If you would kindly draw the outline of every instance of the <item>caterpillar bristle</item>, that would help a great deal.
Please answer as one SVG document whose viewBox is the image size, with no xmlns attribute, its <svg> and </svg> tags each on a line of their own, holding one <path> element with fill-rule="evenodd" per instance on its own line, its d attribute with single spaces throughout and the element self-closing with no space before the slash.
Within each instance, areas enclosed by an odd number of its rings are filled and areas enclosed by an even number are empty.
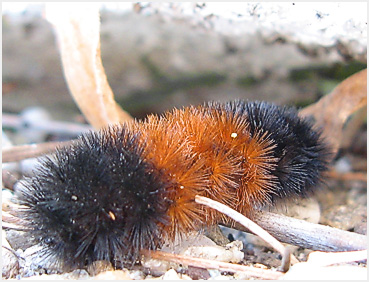
<svg viewBox="0 0 369 282">
<path fill-rule="evenodd" d="M 17 216 L 25 220 L 30 230 L 26 233 L 41 250 L 38 255 L 64 271 L 83 267 L 98 260 L 109 260 L 116 267 L 139 260 L 141 249 L 153 250 L 161 247 L 164 241 L 185 233 L 228 220 L 224 215 L 195 203 L 195 195 L 205 196 L 217 200 L 246 215 L 251 215 L 254 210 L 266 204 L 272 204 L 274 199 L 298 195 L 306 195 L 319 183 L 321 173 L 327 169 L 328 150 L 319 133 L 313 130 L 309 122 L 298 117 L 296 110 L 263 102 L 232 101 L 224 104 L 213 102 L 200 106 L 173 110 L 161 116 L 151 115 L 144 120 L 110 127 L 83 135 L 69 147 L 58 149 L 54 155 L 42 161 L 34 176 L 23 180 L 21 188 L 16 191 L 19 202 L 27 208 L 19 211 Z"/>
</svg>

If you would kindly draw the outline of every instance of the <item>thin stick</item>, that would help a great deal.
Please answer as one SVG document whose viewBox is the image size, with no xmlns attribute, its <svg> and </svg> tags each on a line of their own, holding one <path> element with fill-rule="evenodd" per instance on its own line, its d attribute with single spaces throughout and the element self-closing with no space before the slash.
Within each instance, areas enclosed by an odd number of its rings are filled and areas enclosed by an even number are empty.
<svg viewBox="0 0 369 282">
<path fill-rule="evenodd" d="M 5 229 L 10 229 L 14 230 L 23 231 L 27 229 L 26 227 L 23 227 L 23 220 L 19 219 L 18 217 L 14 216 L 8 212 L 7 212 L 3 210 L 2 213 L 2 228 Z"/>
<path fill-rule="evenodd" d="M 7 222 L 2 222 L 2 229 L 4 230 L 9 229 L 19 231 L 24 231 L 28 230 L 28 229 L 19 225 L 14 224 Z"/>
<path fill-rule="evenodd" d="M 210 207 L 216 210 L 225 214 L 241 224 L 250 230 L 255 234 L 259 236 L 268 243 L 283 256 L 287 254 L 286 249 L 282 244 L 266 231 L 255 223 L 246 217 L 234 210 L 225 205 L 218 202 L 205 197 L 200 196 L 196 195 L 195 200 L 196 202 Z M 291 263 L 298 263 L 299 261 L 291 254 Z"/>
<path fill-rule="evenodd" d="M 266 230 L 281 242 L 286 243 L 305 248 L 318 251 L 332 251 L 336 252 L 362 250 L 367 249 L 367 237 L 363 235 L 352 232 L 350 232 L 327 226 L 312 223 L 278 214 L 262 211 L 256 211 L 253 215 L 253 220 L 260 226 Z M 237 223 L 233 228 L 243 231 L 250 232 L 250 230 Z M 232 227 L 227 223 L 220 223 L 225 226 Z"/>
<path fill-rule="evenodd" d="M 13 172 L 9 170 L 3 168 L 2 173 L 2 182 L 3 188 L 10 189 L 8 190 L 13 190 L 13 188 L 14 184 L 18 181 L 20 177 L 17 172 Z M 17 177 L 15 176 L 16 174 L 17 176 Z M 4 204 L 4 199 L 3 202 Z"/>
<path fill-rule="evenodd" d="M 146 256 L 154 259 L 158 259 L 170 261 L 175 263 L 182 264 L 208 269 L 217 269 L 221 271 L 234 272 L 242 272 L 248 275 L 264 279 L 276 280 L 282 277 L 284 275 L 281 273 L 276 271 L 268 270 L 247 266 L 236 264 L 229 263 L 206 259 L 190 257 L 176 254 L 172 254 L 160 251 L 151 251 L 145 250 L 141 252 Z"/>
<path fill-rule="evenodd" d="M 352 172 L 340 173 L 336 171 L 330 170 L 332 171 L 328 171 L 324 174 L 328 177 L 337 179 L 342 180 L 356 180 L 365 182 L 367 181 L 367 177 L 366 173 L 362 172 Z"/>
<path fill-rule="evenodd" d="M 28 129 L 40 130 L 45 131 L 52 134 L 60 134 L 79 135 L 83 133 L 93 129 L 93 127 L 85 124 L 68 122 L 51 120 L 40 120 L 36 123 L 27 124 Z M 8 114 L 2 113 L 2 123 L 3 127 L 12 128 L 21 128 L 25 126 L 24 121 L 21 116 L 12 114 Z"/>
<path fill-rule="evenodd" d="M 2 245 L 2 249 L 3 248 L 7 250 L 13 254 L 17 259 L 21 259 L 21 260 L 25 261 L 25 258 L 22 257 L 18 254 L 12 249 L 9 247 Z"/>
<path fill-rule="evenodd" d="M 34 144 L 26 145 L 20 145 L 2 149 L 2 161 L 3 163 L 20 161 L 28 158 L 32 158 L 41 156 L 52 152 L 58 147 L 68 146 L 73 141 L 55 142 L 50 142 Z"/>
<path fill-rule="evenodd" d="M 291 251 L 289 247 L 286 247 L 285 249 L 285 253 L 282 257 L 282 259 L 280 269 L 283 272 L 287 272 L 289 270 L 291 263 Z"/>
</svg>

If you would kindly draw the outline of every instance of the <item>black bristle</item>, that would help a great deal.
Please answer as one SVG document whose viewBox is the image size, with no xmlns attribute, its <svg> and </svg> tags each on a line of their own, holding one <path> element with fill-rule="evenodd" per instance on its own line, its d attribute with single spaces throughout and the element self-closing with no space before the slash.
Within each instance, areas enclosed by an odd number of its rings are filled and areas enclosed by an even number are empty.
<svg viewBox="0 0 369 282">
<path fill-rule="evenodd" d="M 46 158 L 36 172 L 37 177 L 28 178 L 24 180 L 21 189 L 17 192 L 20 203 L 26 207 L 20 216 L 28 220 L 31 230 L 30 237 L 43 248 L 41 258 L 49 257 L 47 261 L 57 263 L 56 268 L 67 270 L 75 269 L 97 260 L 106 260 L 118 263 L 125 260 L 134 261 L 137 257 L 138 251 L 142 248 L 153 249 L 161 242 L 159 224 L 165 224 L 167 220 L 166 214 L 168 203 L 164 200 L 166 192 L 165 188 L 166 184 L 158 172 L 148 163 L 143 161 L 143 149 L 137 141 L 137 136 L 128 132 L 124 127 L 118 127 L 84 135 L 70 147 L 61 149 L 56 152 L 54 159 Z M 111 138 L 113 133 L 118 138 Z"/>
</svg>

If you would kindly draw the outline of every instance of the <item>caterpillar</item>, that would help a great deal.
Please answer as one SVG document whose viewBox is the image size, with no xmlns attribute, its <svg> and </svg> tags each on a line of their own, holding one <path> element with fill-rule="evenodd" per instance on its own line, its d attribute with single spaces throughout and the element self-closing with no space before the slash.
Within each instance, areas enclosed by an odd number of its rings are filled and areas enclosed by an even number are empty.
<svg viewBox="0 0 369 282">
<path fill-rule="evenodd" d="M 128 261 L 132 262 L 138 259 L 142 249 L 154 250 L 160 248 L 165 240 L 173 240 L 176 236 L 229 220 L 223 215 L 195 202 L 195 195 L 205 196 L 225 204 L 245 215 L 251 216 L 254 211 L 266 205 L 271 205 L 278 198 L 282 198 L 308 195 L 320 181 L 321 175 L 328 167 L 328 148 L 318 131 L 314 130 L 312 123 L 299 117 L 295 108 L 283 107 L 265 102 L 247 102 L 238 100 L 225 103 L 209 102 L 203 105 L 175 109 L 160 115 L 150 115 L 144 120 L 109 126 L 99 131 L 84 134 L 67 147 L 60 148 L 52 155 L 42 159 L 33 176 L 24 178 L 16 191 L 17 200 L 23 206 L 16 214 L 25 222 L 26 234 L 33 244 L 39 247 L 38 255 L 49 264 L 66 271 L 84 267 L 98 260 L 109 260 L 117 267 Z"/>
</svg>

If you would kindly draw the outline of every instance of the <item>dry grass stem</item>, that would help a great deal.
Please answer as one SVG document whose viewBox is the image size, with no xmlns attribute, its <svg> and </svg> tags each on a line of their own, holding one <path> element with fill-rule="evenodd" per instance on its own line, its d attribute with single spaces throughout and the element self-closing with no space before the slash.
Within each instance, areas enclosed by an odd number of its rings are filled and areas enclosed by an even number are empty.
<svg viewBox="0 0 369 282">
<path fill-rule="evenodd" d="M 184 256 L 182 255 L 172 254 L 160 251 L 150 251 L 146 250 L 142 252 L 146 256 L 155 259 L 170 261 L 175 263 L 182 264 L 208 269 L 217 269 L 221 271 L 233 272 L 234 273 L 238 272 L 242 272 L 248 275 L 259 278 L 264 279 L 276 280 L 282 277 L 283 273 L 275 271 L 269 270 L 248 266 L 217 261 L 213 260 Z"/>
<path fill-rule="evenodd" d="M 367 173 L 361 172 L 348 172 L 342 173 L 335 171 L 332 170 L 325 173 L 326 176 L 332 178 L 340 180 L 359 181 L 367 182 Z"/>
<path fill-rule="evenodd" d="M 205 197 L 199 196 L 194 197 L 196 202 L 207 206 L 212 208 L 224 214 L 225 214 L 251 231 L 255 234 L 259 236 L 266 242 L 269 244 L 283 256 L 290 254 L 292 263 L 297 263 L 299 262 L 293 255 L 286 251 L 286 247 L 282 244 L 266 231 L 258 225 L 243 215 L 225 205 L 218 202 Z"/>
<path fill-rule="evenodd" d="M 93 129 L 92 127 L 88 125 L 69 122 L 58 121 L 48 120 L 40 120 L 36 123 L 33 123 L 27 126 L 28 129 L 32 129 L 36 131 L 43 131 L 47 132 L 51 134 L 57 134 L 78 135 Z M 23 122 L 22 118 L 18 115 L 7 114 L 3 113 L 2 118 L 2 123 L 3 127 L 15 128 L 16 129 L 22 128 L 22 124 Z"/>
<path fill-rule="evenodd" d="M 20 161 L 28 158 L 32 158 L 41 156 L 55 151 L 57 147 L 68 146 L 72 141 L 66 141 L 62 142 L 50 142 L 34 144 L 26 145 L 20 145 L 2 149 L 2 161 L 3 163 Z"/>
<path fill-rule="evenodd" d="M 9 213 L 9 212 L 2 210 L 2 229 L 9 229 L 23 231 L 25 230 L 25 228 L 22 223 L 22 222 L 23 221 L 18 218 Z"/>
<path fill-rule="evenodd" d="M 335 252 L 363 250 L 367 249 L 367 237 L 357 233 L 346 231 L 328 226 L 316 224 L 282 215 L 263 211 L 264 212 L 258 211 L 253 214 L 253 220 L 260 226 L 271 234 L 280 241 L 289 244 L 317 251 L 333 251 Z M 236 229 L 248 232 L 251 231 L 240 224 L 236 224 Z M 222 225 L 228 226 L 226 223 Z"/>
</svg>

